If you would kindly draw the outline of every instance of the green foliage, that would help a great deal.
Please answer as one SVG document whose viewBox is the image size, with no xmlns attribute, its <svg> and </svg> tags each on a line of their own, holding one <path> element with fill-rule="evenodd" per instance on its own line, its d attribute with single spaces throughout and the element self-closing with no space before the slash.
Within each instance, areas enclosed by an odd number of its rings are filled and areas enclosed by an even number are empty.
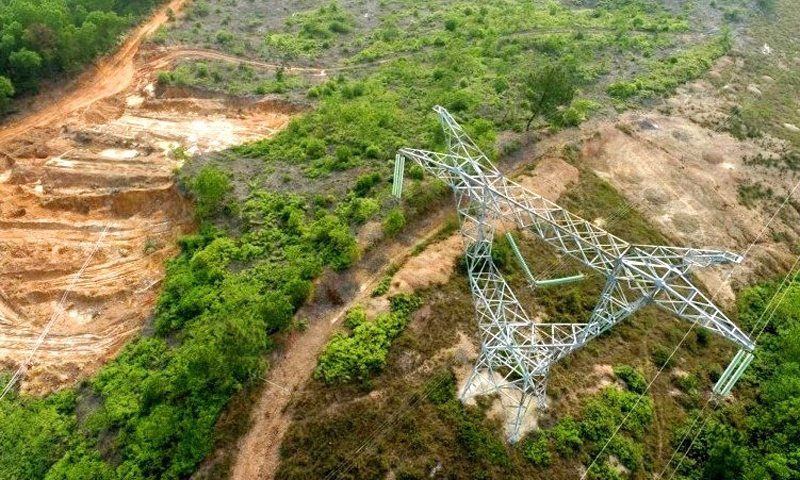
<svg viewBox="0 0 800 480">
<path fill-rule="evenodd" d="M 355 330 L 359 326 L 366 322 L 367 318 L 366 315 L 366 311 L 363 306 L 357 305 L 348 311 L 345 316 L 344 323 L 345 327 L 351 330 Z"/>
<path fill-rule="evenodd" d="M 578 423 L 571 417 L 565 417 L 558 422 L 548 433 L 553 443 L 555 449 L 562 457 L 569 458 L 574 455 L 583 447 L 583 442 L 580 435 L 580 431 Z"/>
<path fill-rule="evenodd" d="M 622 477 L 617 470 L 604 461 L 600 461 L 591 466 L 588 473 L 588 478 L 591 480 L 622 480 Z"/>
<path fill-rule="evenodd" d="M 537 69 L 527 77 L 523 86 L 523 96 L 525 105 L 529 112 L 525 130 L 530 128 L 532 122 L 538 116 L 549 118 L 554 116 L 558 112 L 559 107 L 567 105 L 573 100 L 576 90 L 574 75 L 569 68 L 561 64 L 551 63 Z"/>
<path fill-rule="evenodd" d="M 306 230 L 306 238 L 312 246 L 322 253 L 322 258 L 336 270 L 343 270 L 349 267 L 359 259 L 360 253 L 357 243 L 349 228 L 340 221 L 336 216 L 325 214 Z"/>
<path fill-rule="evenodd" d="M 536 434 L 528 437 L 525 441 L 522 447 L 523 451 L 523 456 L 536 467 L 549 467 L 552 461 L 552 456 L 549 449 L 549 444 L 547 436 L 543 434 Z"/>
<path fill-rule="evenodd" d="M 720 37 L 689 49 L 684 52 L 663 59 L 655 60 L 649 63 L 647 73 L 640 75 L 632 80 L 619 80 L 611 83 L 608 88 L 608 95 L 623 100 L 636 96 L 648 97 L 672 92 L 680 85 L 703 74 L 712 66 L 713 61 L 725 54 L 731 47 L 729 34 L 727 33 Z"/>
<path fill-rule="evenodd" d="M 386 274 L 381 279 L 378 285 L 372 293 L 371 296 L 374 297 L 378 297 L 385 294 L 390 288 L 392 279 L 394 275 L 398 270 L 398 266 L 394 264 L 391 264 Z"/>
<path fill-rule="evenodd" d="M 674 355 L 673 356 L 673 351 L 661 345 L 656 345 L 651 354 L 651 359 L 653 363 L 657 368 L 662 369 L 660 368 L 669 369 L 674 367 L 676 359 Z"/>
<path fill-rule="evenodd" d="M 478 461 L 496 465 L 504 465 L 508 463 L 508 453 L 502 440 L 491 432 L 482 422 L 482 414 L 474 410 L 467 410 L 460 415 L 458 419 L 458 427 L 457 438 L 459 442 L 466 450 L 471 459 Z"/>
<path fill-rule="evenodd" d="M 618 435 L 612 438 L 607 449 L 608 453 L 614 455 L 624 467 L 631 471 L 636 471 L 642 468 L 644 455 L 642 444 L 627 437 Z"/>
<path fill-rule="evenodd" d="M 116 45 L 120 36 L 137 20 L 161 2 L 154 0 L 109 0 L 100 2 L 92 0 L 51 0 L 44 2 L 33 0 L 19 0 L 0 3 L 0 71 L 10 82 L 17 94 L 36 92 L 42 79 L 55 79 L 67 74 L 73 73 Z"/>
<path fill-rule="evenodd" d="M 419 165 L 414 165 L 410 166 L 408 174 L 409 178 L 413 180 L 422 180 L 425 175 L 424 169 Z"/>
<path fill-rule="evenodd" d="M 629 390 L 635 393 L 643 394 L 647 390 L 648 383 L 640 372 L 632 367 L 627 365 L 619 365 L 614 368 L 614 375 L 619 379 L 623 381 Z"/>
<path fill-rule="evenodd" d="M 379 184 L 382 178 L 379 172 L 372 172 L 372 173 L 361 175 L 356 181 L 355 186 L 353 190 L 356 195 L 362 197 L 368 195 L 375 185 Z"/>
<path fill-rule="evenodd" d="M 14 96 L 15 90 L 13 85 L 10 79 L 4 76 L 0 76 L 0 115 L 7 108 L 10 103 L 10 99 Z"/>
<path fill-rule="evenodd" d="M 197 201 L 197 214 L 201 217 L 205 217 L 219 212 L 228 194 L 232 188 L 230 181 L 226 173 L 219 169 L 213 166 L 204 166 L 189 184 L 189 187 L 194 194 Z"/>
<path fill-rule="evenodd" d="M 401 208 L 398 207 L 391 210 L 386 216 L 383 223 L 383 230 L 386 235 L 390 237 L 396 236 L 402 229 L 405 225 L 406 221 L 405 217 Z"/>
<path fill-rule="evenodd" d="M 739 296 L 739 317 L 745 329 L 752 329 L 759 320 L 770 319 L 759 341 L 759 350 L 751 367 L 734 390 L 737 402 L 724 405 L 711 414 L 707 412 L 706 427 L 698 434 L 695 428 L 690 434 L 698 436 L 680 472 L 684 477 L 711 480 L 725 478 L 732 472 L 741 472 L 740 478 L 747 480 L 800 478 L 800 466 L 797 462 L 797 446 L 800 442 L 800 423 L 796 420 L 800 408 L 800 285 L 796 279 L 780 291 L 778 280 L 746 289 Z M 676 442 L 681 438 L 693 419 L 689 418 L 686 426 L 674 433 Z"/>
<path fill-rule="evenodd" d="M 351 194 L 346 200 L 339 204 L 336 210 L 338 216 L 343 219 L 358 224 L 363 224 L 372 217 L 379 211 L 380 205 L 376 199 L 359 197 Z"/>
<path fill-rule="evenodd" d="M 380 315 L 372 321 L 364 321 L 354 327 L 351 334 L 339 332 L 328 342 L 319 358 L 319 362 L 313 377 L 328 384 L 343 383 L 354 381 L 366 382 L 371 376 L 385 369 L 389 349 L 393 341 L 404 329 L 414 309 L 418 307 L 418 301 L 412 297 L 398 296 L 391 299 L 392 305 L 390 312 Z"/>
<path fill-rule="evenodd" d="M 653 410 L 652 401 L 645 396 L 637 403 L 640 395 L 626 391 L 619 391 L 612 387 L 606 387 L 598 397 L 594 397 L 588 400 L 584 408 L 580 426 L 582 438 L 586 441 L 598 442 L 607 440 L 626 416 L 630 414 L 621 431 L 629 433 L 636 438 L 640 438 L 653 421 Z"/>
<path fill-rule="evenodd" d="M 76 397 L 74 393 L 68 391 L 52 395 L 41 401 L 22 399 L 11 401 L 7 399 L 0 403 L 0 467 L 3 478 L 17 479 L 43 478 L 49 468 L 63 453 L 68 447 L 70 438 L 75 427 L 75 417 L 72 412 Z"/>
<path fill-rule="evenodd" d="M 447 370 L 439 373 L 427 382 L 426 389 L 428 393 L 428 400 L 435 405 L 442 405 L 450 401 L 455 399 L 456 385 L 456 381 L 455 377 L 451 371 Z"/>
</svg>

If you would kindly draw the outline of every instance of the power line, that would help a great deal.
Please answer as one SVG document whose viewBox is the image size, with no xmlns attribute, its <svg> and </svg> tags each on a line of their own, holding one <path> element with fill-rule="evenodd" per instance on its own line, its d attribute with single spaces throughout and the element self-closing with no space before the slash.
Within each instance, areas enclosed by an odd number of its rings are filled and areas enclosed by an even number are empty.
<svg viewBox="0 0 800 480">
<path fill-rule="evenodd" d="M 784 278 L 779 287 L 773 295 L 759 318 L 755 324 L 751 333 L 754 333 L 762 319 L 765 317 L 767 312 L 771 313 L 764 323 L 755 339 L 756 343 L 774 316 L 778 309 L 785 299 L 790 287 L 787 283 L 789 277 L 794 275 L 793 282 L 797 275 L 795 270 L 800 263 L 800 257 L 797 257 L 789 272 Z M 658 478 L 662 478 L 672 461 L 675 457 L 699 418 L 704 416 L 706 408 L 715 397 L 711 396 L 706 402 L 701 410 L 700 414 L 682 439 L 675 452 L 661 473 Z M 712 415 L 708 415 L 705 419 L 697 433 L 693 438 L 684 454 L 673 471 L 670 479 L 675 475 L 691 450 L 694 444 L 701 434 Z M 781 293 L 781 297 L 776 305 L 772 308 L 772 302 Z"/>
<path fill-rule="evenodd" d="M 55 323 L 64 311 L 63 307 L 68 296 L 98 250 L 109 229 L 108 223 L 102 231 L 100 236 L 93 246 L 93 248 L 80 268 L 74 275 L 71 281 L 63 293 L 52 314 L 50 319 L 34 345 L 30 353 L 20 365 L 15 372 L 0 394 L 0 401 L 9 393 L 15 384 L 30 365 L 31 361 L 49 333 Z"/>
<path fill-rule="evenodd" d="M 694 322 L 673 350 L 666 361 L 660 368 L 652 379 L 643 393 L 638 397 L 636 402 L 633 407 L 623 419 L 599 452 L 594 458 L 580 479 L 582 480 L 587 476 L 591 468 L 597 461 L 632 413 L 638 406 L 642 398 L 646 395 L 657 378 L 663 371 L 673 357 L 691 332 L 698 323 Z M 746 257 L 749 252 L 763 235 L 800 185 L 800 180 L 791 190 L 774 214 L 770 218 L 753 242 L 749 245 L 743 256 Z M 717 133 L 728 124 L 733 116 L 739 115 L 736 113 L 730 116 L 716 128 L 712 132 Z M 728 274 L 725 279 L 727 281 L 740 265 L 736 265 Z M 712 301 L 722 289 L 722 284 L 712 296 Z"/>
</svg>

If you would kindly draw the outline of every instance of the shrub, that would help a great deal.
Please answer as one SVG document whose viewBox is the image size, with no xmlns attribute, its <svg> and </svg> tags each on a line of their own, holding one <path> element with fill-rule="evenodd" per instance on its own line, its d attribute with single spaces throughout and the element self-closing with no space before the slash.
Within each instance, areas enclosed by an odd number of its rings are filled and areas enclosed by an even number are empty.
<svg viewBox="0 0 800 480">
<path fill-rule="evenodd" d="M 622 480 L 621 475 L 605 461 L 598 461 L 589 469 L 588 478 L 591 480 Z"/>
<path fill-rule="evenodd" d="M 458 23 L 456 19 L 450 18 L 445 20 L 444 25 L 445 29 L 452 32 L 456 30 Z"/>
<path fill-rule="evenodd" d="M 197 202 L 197 214 L 202 218 L 218 213 L 232 187 L 229 179 L 226 173 L 211 164 L 203 167 L 191 181 L 189 187 L 195 195 Z"/>
<path fill-rule="evenodd" d="M 344 270 L 358 260 L 360 253 L 357 243 L 350 229 L 335 216 L 326 214 L 308 227 L 305 234 L 306 238 L 328 264 L 335 270 Z"/>
<path fill-rule="evenodd" d="M 234 35 L 230 32 L 225 30 L 221 30 L 216 33 L 215 37 L 217 42 L 223 45 L 227 45 L 231 43 L 234 39 Z"/>
<path fill-rule="evenodd" d="M 172 77 L 169 71 L 159 71 L 157 75 L 157 83 L 160 85 L 166 86 L 170 85 L 172 81 Z"/>
<path fill-rule="evenodd" d="M 389 349 L 393 340 L 400 334 L 408 321 L 413 310 L 419 303 L 414 297 L 398 296 L 392 303 L 391 312 L 380 315 L 371 322 L 364 321 L 355 327 L 350 335 L 342 332 L 336 333 L 326 346 L 319 358 L 318 364 L 313 377 L 328 384 L 345 383 L 352 381 L 366 382 L 370 376 L 385 369 Z"/>
<path fill-rule="evenodd" d="M 426 383 L 426 390 L 428 393 L 428 400 L 435 405 L 442 405 L 455 398 L 455 393 L 456 387 L 455 378 L 452 372 L 448 370 L 437 374 L 430 380 Z"/>
<path fill-rule="evenodd" d="M 617 435 L 613 437 L 608 447 L 609 452 L 617 457 L 620 463 L 633 473 L 642 467 L 644 454 L 642 445 L 624 436 Z"/>
<path fill-rule="evenodd" d="M 370 192 L 373 187 L 381 181 L 381 175 L 377 172 L 372 172 L 374 173 L 365 174 L 359 177 L 356 182 L 355 186 L 353 190 L 356 195 L 361 197 L 366 196 Z"/>
<path fill-rule="evenodd" d="M 668 369 L 673 367 L 675 362 L 675 356 L 672 355 L 672 351 L 660 345 L 656 346 L 651 354 L 651 358 L 653 362 L 656 367 L 661 368 Z"/>
<path fill-rule="evenodd" d="M 550 437 L 557 452 L 561 455 L 568 458 L 580 450 L 583 445 L 580 435 L 580 431 L 577 423 L 572 417 L 565 417 L 553 428 L 549 432 Z"/>
<path fill-rule="evenodd" d="M 637 94 L 639 90 L 639 86 L 633 83 L 625 81 L 618 81 L 611 83 L 607 89 L 608 93 L 613 97 L 621 99 L 627 99 Z"/>
<path fill-rule="evenodd" d="M 396 236 L 402 229 L 405 226 L 406 220 L 402 211 L 399 207 L 391 210 L 387 215 L 383 223 L 383 230 L 386 235 L 390 237 Z"/>
<path fill-rule="evenodd" d="M 628 389 L 636 393 L 642 394 L 646 391 L 648 384 L 642 374 L 632 367 L 627 365 L 621 365 L 614 368 L 614 375 L 625 383 Z"/>
<path fill-rule="evenodd" d="M 345 316 L 344 324 L 347 328 L 351 330 L 355 330 L 359 326 L 366 322 L 366 311 L 363 306 L 357 305 L 348 311 Z"/>
<path fill-rule="evenodd" d="M 496 436 L 482 424 L 482 417 L 477 411 L 468 411 L 460 416 L 457 437 L 458 441 L 467 451 L 470 458 L 477 461 L 485 461 L 497 465 L 506 465 L 508 462 L 508 455 L 504 444 L 502 440 Z"/>
<path fill-rule="evenodd" d="M 324 141 L 320 139 L 316 138 L 311 138 L 306 142 L 305 149 L 306 156 L 310 159 L 314 159 L 319 158 L 325 155 L 326 151 L 326 146 Z"/>
<path fill-rule="evenodd" d="M 552 457 L 549 448 L 547 436 L 541 433 L 532 436 L 526 440 L 523 446 L 523 456 L 536 467 L 549 467 L 552 461 Z"/>
<path fill-rule="evenodd" d="M 628 432 L 637 437 L 643 435 L 646 429 L 653 421 L 652 400 L 646 397 L 639 401 L 639 395 L 628 391 L 619 391 L 612 387 L 607 387 L 600 395 L 591 399 L 586 403 L 580 425 L 581 436 L 585 440 L 596 442 L 607 439 L 627 415 L 627 420 L 622 427 L 622 431 Z"/>
<path fill-rule="evenodd" d="M 422 180 L 424 177 L 424 172 L 425 174 L 423 167 L 420 166 L 415 164 L 410 167 L 409 172 L 409 177 L 414 180 Z"/>
</svg>

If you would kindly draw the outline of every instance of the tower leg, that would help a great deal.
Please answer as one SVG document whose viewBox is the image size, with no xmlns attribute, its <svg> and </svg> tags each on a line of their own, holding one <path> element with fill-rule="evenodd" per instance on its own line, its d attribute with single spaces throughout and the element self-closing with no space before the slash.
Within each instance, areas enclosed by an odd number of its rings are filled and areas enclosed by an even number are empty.
<svg viewBox="0 0 800 480">
<path fill-rule="evenodd" d="M 513 414 L 507 416 L 506 431 L 508 434 L 508 441 L 513 444 L 517 443 L 525 432 L 524 429 L 524 420 L 534 398 L 533 395 L 519 391 L 520 399 Z"/>
<path fill-rule="evenodd" d="M 537 406 L 539 411 L 542 412 L 548 410 L 549 406 L 548 404 L 546 390 L 549 372 L 541 376 L 535 378 L 534 383 L 534 387 L 537 400 Z"/>
</svg>

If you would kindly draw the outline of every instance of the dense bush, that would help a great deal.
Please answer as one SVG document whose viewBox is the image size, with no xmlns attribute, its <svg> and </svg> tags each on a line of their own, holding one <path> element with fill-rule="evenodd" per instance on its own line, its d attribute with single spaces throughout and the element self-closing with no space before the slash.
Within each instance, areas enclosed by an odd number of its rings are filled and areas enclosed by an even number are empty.
<svg viewBox="0 0 800 480">
<path fill-rule="evenodd" d="M 448 370 L 435 375 L 426 385 L 426 389 L 429 401 L 436 405 L 441 405 L 455 398 L 456 384 L 456 379 L 452 372 Z"/>
<path fill-rule="evenodd" d="M 399 296 L 393 298 L 390 312 L 380 315 L 372 321 L 365 321 L 355 326 L 351 334 L 339 332 L 328 342 L 320 356 L 318 365 L 314 373 L 314 377 L 329 384 L 368 380 L 371 376 L 385 369 L 389 349 L 394 339 L 402 332 L 413 311 L 418 305 L 417 301 L 411 297 Z"/>
<path fill-rule="evenodd" d="M 204 166 L 188 185 L 195 195 L 197 202 L 197 214 L 201 217 L 209 216 L 218 213 L 232 187 L 229 179 L 226 173 L 214 166 Z"/>
<path fill-rule="evenodd" d="M 637 403 L 640 395 L 627 391 L 620 391 L 612 387 L 606 387 L 598 397 L 593 397 L 586 403 L 580 423 L 581 435 L 585 441 L 599 442 L 607 440 L 626 416 L 628 417 L 621 431 L 626 432 L 637 438 L 641 437 L 652 423 L 653 419 L 653 409 L 652 400 L 645 396 Z"/>
<path fill-rule="evenodd" d="M 800 423 L 797 418 L 800 407 L 800 304 L 800 283 L 795 280 L 788 285 L 784 291 L 779 291 L 777 281 L 743 290 L 739 300 L 739 317 L 746 330 L 761 326 L 765 327 L 754 362 L 733 392 L 738 402 L 724 405 L 714 412 L 704 412 L 703 429 L 687 430 L 693 419 L 687 420 L 687 426 L 675 432 L 675 444 L 686 434 L 697 438 L 678 472 L 685 477 L 711 480 L 726 478 L 733 472 L 740 472 L 739 478 L 746 480 L 800 478 L 800 465 L 797 460 L 797 446 L 800 442 Z"/>
<path fill-rule="evenodd" d="M 522 447 L 524 457 L 535 466 L 540 467 L 549 467 L 552 461 L 552 456 L 549 449 L 549 444 L 547 435 L 540 433 L 529 436 L 525 441 Z"/>
<path fill-rule="evenodd" d="M 568 458 L 572 456 L 582 448 L 583 442 L 580 435 L 580 431 L 578 423 L 572 417 L 566 417 L 562 419 L 548 432 L 553 443 L 555 450 L 564 457 Z"/>
<path fill-rule="evenodd" d="M 386 216 L 383 223 L 383 230 L 386 235 L 390 237 L 396 236 L 402 229 L 405 226 L 406 220 L 401 208 L 393 208 Z"/>
<path fill-rule="evenodd" d="M 479 412 L 472 409 L 467 409 L 458 415 L 458 427 L 457 438 L 460 444 L 464 447 L 471 459 L 478 461 L 496 465 L 504 465 L 508 463 L 508 454 L 503 440 L 497 436 L 482 423 L 483 415 Z"/>
<path fill-rule="evenodd" d="M 117 44 L 120 38 L 135 21 L 161 2 L 157 0 L 110 0 L 99 2 L 92 0 L 51 0 L 44 2 L 33 0 L 17 0 L 0 4 L 0 71 L 3 75 L 0 85 L 0 102 L 16 93 L 23 94 L 37 91 L 42 79 L 56 78 L 65 73 L 73 73 Z"/>
<path fill-rule="evenodd" d="M 616 377 L 624 382 L 628 389 L 635 393 L 643 394 L 647 389 L 648 383 L 640 372 L 633 368 L 627 365 L 619 365 L 614 368 L 614 374 Z"/>
</svg>

